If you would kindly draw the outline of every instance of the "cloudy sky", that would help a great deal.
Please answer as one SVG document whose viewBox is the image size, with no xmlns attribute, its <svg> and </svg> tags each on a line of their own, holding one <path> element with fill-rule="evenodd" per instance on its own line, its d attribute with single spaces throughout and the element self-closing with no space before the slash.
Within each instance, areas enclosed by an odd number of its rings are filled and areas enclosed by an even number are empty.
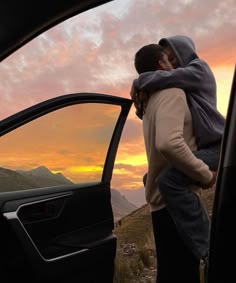
<svg viewBox="0 0 236 283">
<path fill-rule="evenodd" d="M 68 93 L 89 92 L 96 92 L 105 93 L 117 96 L 128 97 L 131 83 L 137 75 L 133 66 L 134 53 L 141 47 L 149 43 L 158 42 L 160 38 L 178 34 L 189 36 L 194 40 L 199 56 L 208 62 L 214 73 L 217 81 L 217 107 L 222 114 L 226 115 L 232 79 L 236 61 L 236 38 L 235 34 L 236 26 L 236 9 L 235 0 L 178 0 L 116 0 L 72 18 L 48 31 L 3 61 L 0 66 L 0 102 L 2 106 L 0 112 L 0 120 L 24 108 L 46 99 Z M 117 188 L 140 188 L 142 177 L 146 170 L 146 162 L 142 134 L 141 123 L 131 109 L 121 140 L 114 172 L 113 186 Z M 40 161 L 37 155 L 37 161 L 30 162 L 36 166 L 41 165 L 48 165 L 50 170 L 56 172 L 61 171 L 71 178 L 69 167 L 65 164 L 60 166 L 47 163 L 44 159 Z M 29 160 L 18 157 L 17 164 L 23 168 L 29 168 Z M 67 152 L 72 145 L 70 144 L 63 152 Z M 22 156 L 27 154 L 21 148 Z M 57 152 L 57 142 L 53 148 Z M 13 163 L 7 166 L 13 168 Z M 17 148 L 12 143 L 11 147 Z"/>
</svg>

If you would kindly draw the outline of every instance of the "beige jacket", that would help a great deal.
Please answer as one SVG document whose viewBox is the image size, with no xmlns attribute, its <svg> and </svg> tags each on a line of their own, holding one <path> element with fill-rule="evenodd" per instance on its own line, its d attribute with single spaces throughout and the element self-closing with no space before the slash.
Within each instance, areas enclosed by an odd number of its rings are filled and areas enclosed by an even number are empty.
<svg viewBox="0 0 236 283">
<path fill-rule="evenodd" d="M 148 163 L 148 176 L 146 186 L 146 199 L 150 206 L 152 211 L 159 210 L 165 206 L 155 181 L 156 178 L 162 169 L 167 165 L 171 165 L 179 169 L 187 175 L 200 182 L 205 185 L 210 182 L 212 178 L 212 173 L 204 162 L 196 158 L 192 152 L 192 151 L 196 150 L 195 138 L 193 134 L 191 113 L 187 104 L 185 93 L 181 89 L 173 88 L 160 91 L 151 96 L 145 111 L 143 118 L 143 131 L 147 157 Z M 198 187 L 196 191 L 201 190 Z"/>
</svg>

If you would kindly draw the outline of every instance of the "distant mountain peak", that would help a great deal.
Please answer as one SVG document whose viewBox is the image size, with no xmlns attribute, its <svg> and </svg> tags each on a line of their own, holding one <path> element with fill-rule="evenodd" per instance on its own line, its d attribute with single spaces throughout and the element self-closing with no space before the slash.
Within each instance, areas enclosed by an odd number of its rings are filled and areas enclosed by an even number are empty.
<svg viewBox="0 0 236 283">
<path fill-rule="evenodd" d="M 44 166 L 40 166 L 31 170 L 32 174 L 35 174 L 35 172 L 38 176 L 38 174 L 42 175 L 43 173 L 43 175 L 48 174 L 46 175 L 50 175 L 54 174 L 46 167 Z"/>
<path fill-rule="evenodd" d="M 54 174 L 54 173 L 49 170 L 46 166 L 40 166 L 31 170 L 25 171 L 21 170 L 17 170 L 17 172 L 21 173 L 21 174 L 30 178 L 34 178 L 34 180 L 37 184 L 41 186 L 46 185 L 48 186 L 53 185 L 73 184 L 73 182 L 62 174 L 62 173 L 59 172 Z"/>
<path fill-rule="evenodd" d="M 136 209 L 137 209 L 137 207 L 126 199 L 126 197 L 119 192 L 119 191 L 115 189 L 111 189 L 111 201 L 114 214 L 116 220 L 128 214 Z"/>
<path fill-rule="evenodd" d="M 49 171 L 49 170 L 46 166 L 40 165 L 42 166 L 39 166 L 31 170 L 44 170 Z"/>
<path fill-rule="evenodd" d="M 128 201 L 138 207 L 140 207 L 146 204 L 145 191 L 144 187 L 139 189 L 125 189 L 119 190 L 121 194 L 125 196 Z"/>
</svg>

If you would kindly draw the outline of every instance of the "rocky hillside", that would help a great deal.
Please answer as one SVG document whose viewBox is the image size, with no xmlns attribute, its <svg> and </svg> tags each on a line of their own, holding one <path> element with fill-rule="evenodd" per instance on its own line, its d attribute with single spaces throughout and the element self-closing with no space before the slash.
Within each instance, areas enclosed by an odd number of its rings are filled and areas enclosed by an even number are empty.
<svg viewBox="0 0 236 283">
<path fill-rule="evenodd" d="M 135 210 L 121 219 L 117 222 L 116 223 L 115 233 L 118 239 L 118 242 L 122 244 L 124 243 L 131 242 L 140 243 L 145 245 L 146 241 L 150 234 L 152 229 L 151 222 L 151 217 L 149 207 L 148 205 L 145 205 Z"/>
</svg>

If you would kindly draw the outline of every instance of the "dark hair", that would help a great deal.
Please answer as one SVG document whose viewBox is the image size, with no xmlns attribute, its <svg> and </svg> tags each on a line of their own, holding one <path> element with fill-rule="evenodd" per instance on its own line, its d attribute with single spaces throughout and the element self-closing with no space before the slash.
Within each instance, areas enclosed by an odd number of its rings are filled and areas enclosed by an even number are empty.
<svg viewBox="0 0 236 283">
<path fill-rule="evenodd" d="M 164 53 L 163 49 L 160 45 L 152 43 L 153 44 L 146 45 L 139 49 L 135 55 L 134 63 L 136 70 L 138 73 L 139 74 L 150 71 L 156 71 L 158 66 L 158 61 L 163 58 L 163 53 Z"/>
<path fill-rule="evenodd" d="M 166 38 L 162 38 L 161 40 L 160 38 L 159 44 L 161 47 L 166 48 L 167 47 L 171 47 L 167 39 Z"/>
</svg>

